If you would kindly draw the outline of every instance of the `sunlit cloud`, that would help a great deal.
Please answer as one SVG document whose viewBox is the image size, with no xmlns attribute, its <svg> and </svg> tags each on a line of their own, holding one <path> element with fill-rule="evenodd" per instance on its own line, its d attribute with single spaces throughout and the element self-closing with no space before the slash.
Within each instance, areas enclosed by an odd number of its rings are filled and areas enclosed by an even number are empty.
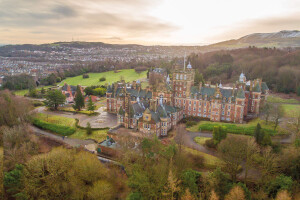
<svg viewBox="0 0 300 200">
<path fill-rule="evenodd" d="M 192 44 L 209 43 L 236 38 L 255 32 L 273 32 L 285 29 L 299 29 L 300 2 L 287 0 L 254 0 L 250 1 L 230 0 L 225 1 L 221 0 L 184 0 L 151 0 L 79 0 L 0 0 L 0 43 L 43 43 L 74 40 L 89 41 L 97 41 L 113 43 L 167 44 Z"/>
</svg>

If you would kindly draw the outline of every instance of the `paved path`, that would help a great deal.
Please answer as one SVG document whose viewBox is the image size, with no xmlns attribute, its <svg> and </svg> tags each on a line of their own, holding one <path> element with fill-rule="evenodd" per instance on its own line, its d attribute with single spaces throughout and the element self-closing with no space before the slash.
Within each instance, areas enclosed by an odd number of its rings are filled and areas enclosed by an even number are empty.
<svg viewBox="0 0 300 200">
<path fill-rule="evenodd" d="M 86 145 L 90 144 L 94 144 L 96 143 L 92 140 L 83 140 L 71 138 L 66 137 L 64 138 L 61 136 L 56 135 L 52 133 L 46 131 L 38 128 L 34 126 L 30 126 L 30 127 L 35 134 L 38 135 L 42 135 L 58 141 L 60 141 L 64 143 L 73 147 L 83 146 Z"/>
<path fill-rule="evenodd" d="M 117 116 L 114 114 L 109 113 L 105 111 L 105 107 L 101 107 L 95 111 L 100 113 L 101 114 L 94 116 L 89 116 L 84 114 L 68 112 L 60 111 L 50 111 L 46 110 L 46 107 L 39 107 L 35 109 L 36 112 L 41 113 L 52 115 L 56 115 L 69 118 L 78 119 L 79 121 L 79 125 L 85 127 L 86 127 L 88 122 L 90 123 L 92 128 L 98 128 L 113 127 L 117 125 Z"/>
<path fill-rule="evenodd" d="M 184 145 L 188 147 L 205 153 L 215 156 L 216 154 L 216 152 L 205 147 L 204 146 L 197 143 L 194 140 L 195 137 L 205 137 L 212 138 L 212 134 L 211 133 L 197 132 L 188 132 L 183 136 Z"/>
<path fill-rule="evenodd" d="M 95 116 L 89 116 L 85 115 L 85 117 L 81 117 L 81 119 L 79 123 L 80 126 L 82 126 L 86 127 L 88 122 L 90 123 L 92 128 L 98 128 L 113 127 L 117 125 L 117 116 L 114 114 L 109 113 L 105 111 L 105 107 L 100 107 L 96 112 L 100 113 L 99 115 Z"/>
</svg>

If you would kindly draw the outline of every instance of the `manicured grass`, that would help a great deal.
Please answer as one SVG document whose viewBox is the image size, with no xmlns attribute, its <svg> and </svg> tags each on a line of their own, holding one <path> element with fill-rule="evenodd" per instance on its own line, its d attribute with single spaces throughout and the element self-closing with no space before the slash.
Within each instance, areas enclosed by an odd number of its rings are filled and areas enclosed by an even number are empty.
<svg viewBox="0 0 300 200">
<path fill-rule="evenodd" d="M 34 117 L 36 118 L 44 121 L 49 123 L 61 125 L 65 126 L 74 127 L 75 127 L 76 120 L 72 118 L 70 118 L 54 115 L 48 115 L 43 113 L 39 113 Z"/>
<path fill-rule="evenodd" d="M 87 135 L 86 130 L 81 129 L 77 129 L 75 133 L 69 137 L 71 138 L 75 138 L 84 140 L 87 139 L 93 139 L 97 141 L 98 142 L 100 142 L 106 139 L 108 129 L 101 130 L 97 130 L 93 131 L 91 135 Z"/>
<path fill-rule="evenodd" d="M 41 113 L 40 113 L 35 116 L 35 119 L 37 119 L 46 123 L 52 124 L 54 125 L 61 126 L 69 128 L 73 130 L 74 128 L 74 130 L 71 135 L 70 133 L 69 136 L 71 138 L 75 138 L 84 140 L 85 139 L 93 139 L 99 142 L 100 142 L 106 139 L 108 129 L 100 130 L 94 130 L 91 135 L 87 135 L 86 132 L 86 130 L 78 128 L 76 128 L 75 123 L 76 125 L 76 120 L 72 118 L 63 117 L 55 115 L 49 115 Z M 66 135 L 61 133 L 63 132 L 58 131 L 57 133 L 57 129 L 53 129 L 43 128 L 44 129 L 49 130 L 56 133 L 62 135 Z"/>
<path fill-rule="evenodd" d="M 104 85 L 107 83 L 112 83 L 120 80 L 122 76 L 126 82 L 129 82 L 147 77 L 147 71 L 141 72 L 140 74 L 136 73 L 134 69 L 127 69 L 125 70 L 119 70 L 118 74 L 113 71 L 104 72 L 100 73 L 89 73 L 89 78 L 84 79 L 83 80 L 82 75 L 65 79 L 60 83 L 61 87 L 64 83 L 68 83 L 70 85 L 77 85 L 79 84 L 83 86 L 100 85 Z M 101 77 L 105 77 L 107 81 L 103 81 L 101 83 L 99 80 Z"/>
<path fill-rule="evenodd" d="M 216 157 L 199 151 L 186 147 L 184 147 L 184 151 L 185 151 L 192 154 L 196 155 L 201 156 L 204 158 L 204 165 L 206 168 L 213 169 L 217 167 L 222 165 L 223 163 L 221 159 L 220 161 L 220 159 Z"/>
<path fill-rule="evenodd" d="M 214 126 L 221 126 L 219 125 L 226 127 L 228 133 L 238 134 L 249 135 L 253 135 L 256 127 L 257 123 L 260 123 L 266 134 L 267 133 L 273 135 L 277 134 L 275 133 L 277 132 L 273 130 L 273 123 L 269 122 L 268 125 L 263 121 L 265 120 L 256 119 L 246 124 L 238 124 L 219 122 L 201 121 L 196 125 L 186 129 L 193 132 L 194 132 L 202 131 L 213 131 Z"/>
<path fill-rule="evenodd" d="M 205 145 L 205 141 L 210 139 L 212 138 L 204 137 L 195 137 L 194 140 L 197 144 L 204 145 Z"/>
<path fill-rule="evenodd" d="M 298 117 L 300 112 L 300 104 L 296 105 L 298 104 L 282 104 L 282 105 L 284 112 L 284 116 L 287 117 Z"/>
<path fill-rule="evenodd" d="M 16 95 L 21 96 L 23 96 L 29 92 L 29 89 L 25 89 L 23 90 L 19 90 L 13 91 Z M 52 86 L 41 86 L 36 89 L 40 91 L 42 88 L 47 89 L 52 87 L 56 87 L 54 86 L 50 85 Z"/>
<path fill-rule="evenodd" d="M 267 97 L 267 101 L 271 103 L 293 103 L 297 104 L 298 102 L 300 105 L 300 101 L 299 101 L 295 99 L 284 99 L 280 97 L 272 95 L 270 95 Z"/>
<path fill-rule="evenodd" d="M 61 135 L 64 136 L 68 136 L 74 133 L 77 130 L 73 127 L 72 127 L 56 124 L 50 123 L 36 118 L 33 120 L 33 124 L 38 127 L 45 130 L 49 130 L 56 133 Z"/>
<path fill-rule="evenodd" d="M 75 108 L 71 107 L 60 107 L 59 110 L 69 112 L 84 114 L 88 115 L 92 116 L 90 115 L 95 115 L 100 114 L 96 112 L 92 112 L 87 110 L 82 110 L 78 111 L 73 109 Z M 100 107 L 96 106 L 95 110 L 96 110 Z"/>
</svg>

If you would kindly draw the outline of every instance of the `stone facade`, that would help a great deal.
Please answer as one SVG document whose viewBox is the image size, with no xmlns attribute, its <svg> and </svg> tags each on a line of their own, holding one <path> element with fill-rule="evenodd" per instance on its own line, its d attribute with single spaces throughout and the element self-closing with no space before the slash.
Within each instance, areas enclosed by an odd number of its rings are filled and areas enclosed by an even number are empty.
<svg viewBox="0 0 300 200">
<path fill-rule="evenodd" d="M 127 128 L 133 128 L 145 133 L 154 134 L 158 136 L 165 136 L 169 130 L 179 122 L 184 116 L 195 116 L 208 119 L 212 121 L 224 121 L 238 123 L 242 123 L 245 118 L 249 115 L 256 116 L 259 114 L 259 108 L 268 94 L 269 89 L 266 84 L 259 79 L 248 81 L 243 73 L 240 76 L 238 81 L 231 87 L 224 87 L 220 84 L 213 85 L 200 83 L 199 86 L 194 86 L 195 71 L 189 63 L 183 70 L 175 70 L 172 75 L 172 82 L 167 75 L 166 82 L 161 83 L 155 88 L 148 87 L 145 89 L 141 89 L 141 85 L 138 81 L 128 85 L 124 82 L 118 82 L 108 86 L 107 93 L 107 108 L 108 112 L 118 113 L 118 122 Z"/>
<path fill-rule="evenodd" d="M 131 84 L 126 84 L 124 81 L 115 83 L 111 86 L 108 86 L 107 93 L 107 111 L 110 112 L 117 113 L 118 117 L 118 123 L 122 125 L 126 128 L 130 128 L 138 130 L 146 134 L 154 134 L 158 136 L 166 136 L 168 131 L 178 123 L 183 118 L 183 111 L 176 107 L 172 106 L 173 102 L 173 95 L 171 87 L 169 83 L 161 83 L 157 88 L 153 89 L 149 87 L 145 89 L 141 89 L 141 84 L 134 82 Z"/>
</svg>

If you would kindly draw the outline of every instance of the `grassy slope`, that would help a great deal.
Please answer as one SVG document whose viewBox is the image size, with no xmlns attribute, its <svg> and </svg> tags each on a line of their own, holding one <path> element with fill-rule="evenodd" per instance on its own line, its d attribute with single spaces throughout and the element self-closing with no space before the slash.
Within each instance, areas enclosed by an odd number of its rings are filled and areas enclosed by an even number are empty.
<svg viewBox="0 0 300 200">
<path fill-rule="evenodd" d="M 204 160 L 204 165 L 206 168 L 213 169 L 217 167 L 217 166 L 221 166 L 222 164 L 222 160 L 220 160 L 220 159 L 216 157 L 199 151 L 186 147 L 184 147 L 184 151 L 188 152 L 195 155 L 202 156 L 203 156 Z"/>
<path fill-rule="evenodd" d="M 82 75 L 65 79 L 59 84 L 62 85 L 66 82 L 70 85 L 77 85 L 79 84 L 83 86 L 99 85 L 103 85 L 107 83 L 112 83 L 120 80 L 121 76 L 122 77 L 124 78 L 126 82 L 129 82 L 147 77 L 147 71 L 145 71 L 141 73 L 140 74 L 136 73 L 134 69 L 129 69 L 125 70 L 121 70 L 117 73 L 114 73 L 114 71 L 110 71 L 101 73 L 89 73 L 89 78 L 85 79 L 82 78 Z M 100 77 L 105 77 L 106 81 L 99 82 Z"/>
<path fill-rule="evenodd" d="M 194 140 L 197 144 L 204 145 L 206 140 L 207 140 L 211 139 L 207 137 L 195 137 Z"/>
<path fill-rule="evenodd" d="M 27 89 L 23 89 L 25 90 L 18 90 L 14 91 L 15 94 L 19 96 L 23 96 L 30 91 Z M 51 87 L 55 87 L 51 85 L 52 86 L 42 86 L 37 88 L 37 90 L 41 90 L 42 88 L 46 89 Z"/>
<path fill-rule="evenodd" d="M 271 103 L 293 103 L 298 104 L 296 103 L 300 104 L 300 101 L 299 101 L 295 99 L 285 99 L 277 96 L 271 95 L 270 94 L 267 98 L 267 101 Z"/>
<path fill-rule="evenodd" d="M 300 104 L 296 105 L 298 104 L 282 104 L 282 105 L 284 112 L 284 116 L 287 117 L 297 117 L 299 115 L 300 111 Z"/>
</svg>

